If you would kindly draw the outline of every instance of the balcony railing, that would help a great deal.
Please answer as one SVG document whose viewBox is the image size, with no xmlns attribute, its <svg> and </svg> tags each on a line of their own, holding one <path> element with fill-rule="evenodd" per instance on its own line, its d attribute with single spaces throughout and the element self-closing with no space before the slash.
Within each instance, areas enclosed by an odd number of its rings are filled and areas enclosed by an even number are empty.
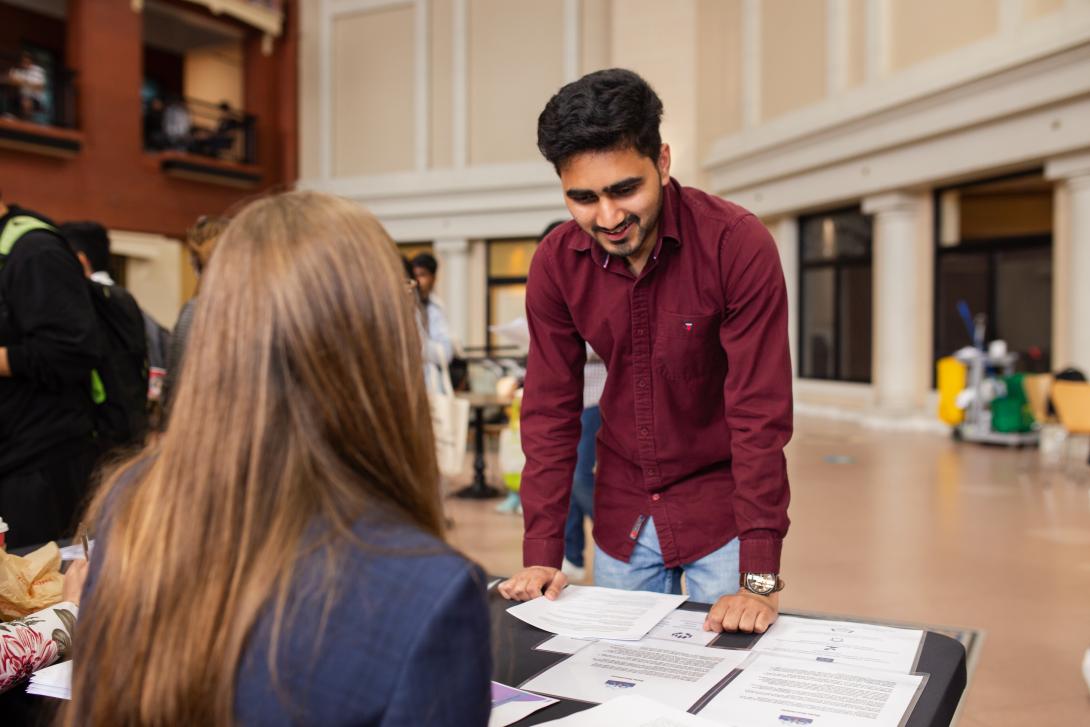
<svg viewBox="0 0 1090 727">
<path fill-rule="evenodd" d="M 256 120 L 254 116 L 233 108 L 225 103 L 215 104 L 193 99 L 172 98 L 166 100 L 154 98 L 145 103 L 143 113 L 144 145 L 147 150 L 182 152 L 240 164 L 257 164 Z"/>
</svg>

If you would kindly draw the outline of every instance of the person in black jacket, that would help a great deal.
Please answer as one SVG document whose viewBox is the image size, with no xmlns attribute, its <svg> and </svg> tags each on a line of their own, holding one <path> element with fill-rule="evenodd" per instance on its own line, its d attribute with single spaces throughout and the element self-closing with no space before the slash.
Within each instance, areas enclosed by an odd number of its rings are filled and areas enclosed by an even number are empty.
<svg viewBox="0 0 1090 727">
<path fill-rule="evenodd" d="M 90 379 L 98 357 L 96 322 L 88 287 L 76 256 L 47 218 L 19 207 L 6 205 L 0 198 L 0 516 L 9 523 L 8 547 L 20 547 L 59 538 L 68 533 L 85 493 L 93 458 Z"/>
</svg>

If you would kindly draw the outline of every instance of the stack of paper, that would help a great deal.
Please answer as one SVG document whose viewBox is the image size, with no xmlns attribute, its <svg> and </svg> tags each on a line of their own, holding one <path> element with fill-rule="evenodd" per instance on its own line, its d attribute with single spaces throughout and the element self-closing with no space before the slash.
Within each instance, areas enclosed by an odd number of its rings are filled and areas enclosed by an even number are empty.
<svg viewBox="0 0 1090 727">
<path fill-rule="evenodd" d="M 512 615 L 540 629 L 564 636 L 580 638 L 626 640 L 639 640 L 686 600 L 687 596 L 635 591 L 625 591 L 598 587 L 568 586 L 556 600 L 537 598 L 512 607 L 507 611 Z"/>
<path fill-rule="evenodd" d="M 492 705 L 488 727 L 506 727 L 549 705 L 556 703 L 556 699 L 544 697 L 492 681 L 491 685 Z"/>
<path fill-rule="evenodd" d="M 71 699 L 72 661 L 64 661 L 39 670 L 32 674 L 26 690 L 28 694 L 64 699 Z"/>
</svg>

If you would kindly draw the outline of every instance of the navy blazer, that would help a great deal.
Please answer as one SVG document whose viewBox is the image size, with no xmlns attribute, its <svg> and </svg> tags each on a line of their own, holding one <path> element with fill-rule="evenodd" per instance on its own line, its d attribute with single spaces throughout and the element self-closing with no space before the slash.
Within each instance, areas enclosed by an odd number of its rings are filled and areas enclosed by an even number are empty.
<svg viewBox="0 0 1090 727">
<path fill-rule="evenodd" d="M 240 725 L 420 725 L 485 727 L 489 720 L 491 659 L 485 577 L 480 569 L 437 540 L 407 525 L 362 522 L 354 529 L 368 547 L 350 547 L 333 585 L 336 597 L 319 638 L 323 617 L 324 573 L 320 555 L 303 560 L 289 601 L 277 657 L 278 685 L 273 682 L 268 665 L 272 619 L 271 604 L 255 628 L 239 669 L 235 711 Z"/>
<path fill-rule="evenodd" d="M 490 715 L 490 630 L 485 578 L 481 570 L 441 541 L 387 515 L 364 518 L 353 528 L 363 545 L 348 545 L 331 583 L 325 580 L 324 556 L 316 551 L 299 562 L 282 624 L 276 658 L 277 674 L 275 683 L 269 667 L 274 602 L 269 601 L 248 638 L 236 679 L 236 720 L 241 725 L 401 726 L 409 725 L 485 727 Z M 100 559 L 93 559 L 84 596 L 92 600 Z M 325 594 L 334 593 L 333 605 L 325 612 Z M 95 549 L 107 547 L 103 537 Z"/>
</svg>

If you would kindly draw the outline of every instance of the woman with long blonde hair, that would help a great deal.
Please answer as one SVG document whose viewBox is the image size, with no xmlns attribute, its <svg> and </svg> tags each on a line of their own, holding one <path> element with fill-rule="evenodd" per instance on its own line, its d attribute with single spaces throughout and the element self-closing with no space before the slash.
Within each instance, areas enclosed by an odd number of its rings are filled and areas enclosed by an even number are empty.
<svg viewBox="0 0 1090 727">
<path fill-rule="evenodd" d="M 437 468 L 413 307 L 394 245 L 376 219 L 350 202 L 315 193 L 290 193 L 255 201 L 236 216 L 222 236 L 202 289 L 169 428 L 158 443 L 110 477 L 92 504 L 86 525 L 99 537 L 75 635 L 73 698 L 60 718 L 67 725 L 221 725 L 225 724 L 420 725 L 483 725 L 488 722 L 490 661 L 487 606 L 481 571 L 443 543 Z"/>
</svg>

